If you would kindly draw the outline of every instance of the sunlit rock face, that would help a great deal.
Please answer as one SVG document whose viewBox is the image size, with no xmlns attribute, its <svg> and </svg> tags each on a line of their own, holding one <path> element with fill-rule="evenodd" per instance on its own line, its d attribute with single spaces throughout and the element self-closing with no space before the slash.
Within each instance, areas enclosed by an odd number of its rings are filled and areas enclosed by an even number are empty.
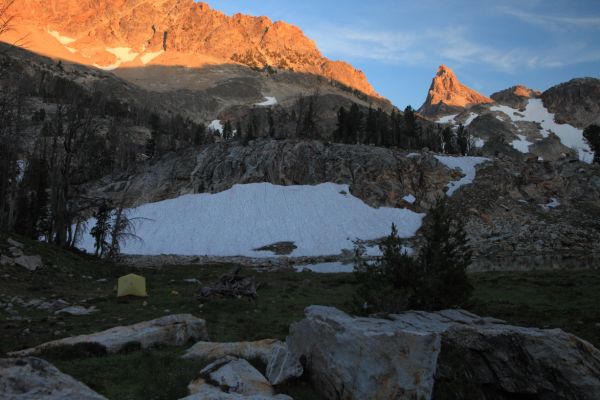
<svg viewBox="0 0 600 400">
<path fill-rule="evenodd" d="M 516 109 L 520 109 L 525 108 L 528 102 L 528 99 L 534 99 L 540 97 L 542 93 L 538 90 L 534 90 L 522 85 L 517 85 L 501 91 L 495 93 L 490 96 L 494 101 L 500 104 L 506 105 Z"/>
<path fill-rule="evenodd" d="M 345 62 L 331 61 L 323 56 L 314 42 L 297 27 L 281 21 L 274 22 L 266 17 L 256 17 L 237 14 L 230 17 L 209 7 L 206 3 L 196 3 L 192 0 L 20 0 L 13 5 L 11 12 L 15 17 L 13 31 L 3 39 L 14 42 L 25 36 L 27 49 L 43 54 L 108 70 L 139 67 L 147 65 L 170 65 L 194 67 L 204 65 L 239 64 L 259 69 L 267 67 L 316 75 L 375 97 L 379 97 L 367 80 L 364 74 Z"/>
<path fill-rule="evenodd" d="M 446 114 L 450 114 L 471 105 L 480 104 L 492 103 L 493 100 L 480 94 L 461 83 L 451 69 L 444 65 L 441 65 L 438 70 L 431 84 L 426 101 L 418 111 L 424 115 L 431 116 Z"/>
</svg>

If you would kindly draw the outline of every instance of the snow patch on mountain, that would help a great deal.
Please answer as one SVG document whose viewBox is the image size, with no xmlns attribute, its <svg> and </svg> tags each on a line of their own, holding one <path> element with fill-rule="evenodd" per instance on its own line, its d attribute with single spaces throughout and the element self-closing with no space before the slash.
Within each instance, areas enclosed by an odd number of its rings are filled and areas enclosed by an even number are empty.
<svg viewBox="0 0 600 400">
<path fill-rule="evenodd" d="M 120 63 L 124 63 L 132 61 L 137 57 L 139 53 L 135 52 L 130 48 L 126 47 L 119 47 L 115 48 L 107 48 L 106 51 L 114 55 Z"/>
<path fill-rule="evenodd" d="M 453 123 L 455 118 L 459 115 L 457 114 L 452 114 L 454 115 L 450 115 L 439 118 L 436 122 L 437 123 L 442 124 Z"/>
<path fill-rule="evenodd" d="M 446 191 L 447 196 L 452 196 L 453 193 L 461 187 L 472 183 L 476 175 L 476 166 L 490 160 L 488 158 L 482 157 L 476 157 L 468 156 L 464 157 L 452 156 L 446 156 L 436 155 L 435 158 L 446 166 L 451 169 L 460 169 L 464 175 L 460 180 L 451 182 L 447 186 L 448 190 Z"/>
<path fill-rule="evenodd" d="M 464 126 L 466 126 L 470 125 L 473 121 L 475 119 L 478 117 L 478 114 L 474 113 L 470 113 L 467 119 L 464 124 Z"/>
<path fill-rule="evenodd" d="M 127 211 L 130 218 L 135 219 L 136 233 L 142 240 L 126 242 L 122 247 L 123 254 L 159 255 L 164 254 L 229 256 L 272 257 L 271 253 L 254 249 L 285 241 L 293 242 L 297 247 L 290 256 L 337 255 L 344 249 L 352 249 L 354 239 L 372 240 L 389 235 L 391 224 L 396 224 L 400 237 L 404 238 L 414 236 L 421 225 L 424 215 L 410 210 L 397 208 L 373 208 L 350 194 L 349 185 L 326 183 L 314 186 L 278 186 L 267 183 L 255 183 L 234 186 L 225 192 L 183 195 L 177 198 L 143 205 Z M 88 233 L 95 224 L 95 219 L 89 219 L 78 246 L 90 252 L 94 250 L 93 237 Z"/>
<path fill-rule="evenodd" d="M 491 111 L 500 111 L 507 115 L 513 122 L 520 121 L 528 121 L 540 123 L 542 127 L 542 136 L 547 137 L 551 131 L 558 136 L 562 144 L 577 151 L 580 160 L 589 163 L 593 161 L 593 152 L 583 137 L 583 131 L 568 124 L 559 124 L 555 122 L 554 115 L 545 108 L 541 99 L 529 99 L 526 109 L 523 112 L 504 105 L 495 105 L 490 108 Z"/>
<path fill-rule="evenodd" d="M 164 53 L 164 50 L 160 49 L 162 50 L 155 52 L 147 52 L 141 56 L 140 57 L 141 62 L 145 65 L 149 63 L 159 56 Z"/>
<path fill-rule="evenodd" d="M 66 36 L 62 35 L 57 31 L 48 31 L 49 34 L 59 41 L 62 45 L 66 45 L 76 41 L 76 39 Z"/>
<path fill-rule="evenodd" d="M 254 104 L 257 106 L 263 106 L 263 107 L 276 105 L 278 102 L 276 98 L 275 97 L 271 97 L 265 96 L 265 101 L 258 103 Z"/>
<path fill-rule="evenodd" d="M 223 131 L 223 126 L 220 120 L 213 120 L 208 126 L 208 130 L 214 132 L 218 132 L 220 135 Z"/>
<path fill-rule="evenodd" d="M 511 143 L 511 146 L 515 149 L 521 152 L 526 154 L 529 153 L 529 146 L 533 144 L 534 143 L 529 142 L 524 135 L 517 135 L 519 139 L 515 140 Z"/>
</svg>

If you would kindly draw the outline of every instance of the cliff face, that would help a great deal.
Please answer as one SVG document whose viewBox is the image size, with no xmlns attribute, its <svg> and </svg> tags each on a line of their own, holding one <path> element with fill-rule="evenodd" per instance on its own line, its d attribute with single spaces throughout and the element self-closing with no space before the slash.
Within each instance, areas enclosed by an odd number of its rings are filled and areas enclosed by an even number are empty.
<svg viewBox="0 0 600 400">
<path fill-rule="evenodd" d="M 471 105 L 479 104 L 492 103 L 493 100 L 480 94 L 461 83 L 451 69 L 442 64 L 439 68 L 431 84 L 426 101 L 419 110 L 420 113 L 427 116 L 433 116 L 456 111 Z"/>
<path fill-rule="evenodd" d="M 255 17 L 237 14 L 231 17 L 212 9 L 205 3 L 196 3 L 192 0 L 19 0 L 11 11 L 16 14 L 16 34 L 26 35 L 25 46 L 32 51 L 106 69 L 142 66 L 150 64 L 195 66 L 207 64 L 238 63 L 255 68 L 271 67 L 321 76 L 371 96 L 379 97 L 362 72 L 343 62 L 331 61 L 322 55 L 313 41 L 304 35 L 299 28 L 281 21 L 275 22 L 266 17 Z"/>
<path fill-rule="evenodd" d="M 550 88 L 542 94 L 543 104 L 550 112 L 555 113 L 555 119 L 560 123 L 568 123 L 580 128 L 584 128 L 591 124 L 600 124 L 600 80 L 593 78 L 577 78 Z"/>
</svg>

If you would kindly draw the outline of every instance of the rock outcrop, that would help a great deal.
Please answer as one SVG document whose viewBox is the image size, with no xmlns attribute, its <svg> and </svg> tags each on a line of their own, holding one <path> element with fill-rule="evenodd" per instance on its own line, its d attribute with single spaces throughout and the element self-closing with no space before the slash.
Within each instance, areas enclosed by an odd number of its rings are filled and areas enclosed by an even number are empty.
<svg viewBox="0 0 600 400">
<path fill-rule="evenodd" d="M 522 85 L 517 85 L 507 89 L 497 92 L 491 95 L 491 99 L 500 104 L 506 105 L 516 109 L 523 109 L 526 107 L 528 99 L 533 98 L 538 98 L 541 96 L 542 92 L 528 88 Z"/>
<path fill-rule="evenodd" d="M 409 312 L 390 316 L 386 319 L 352 317 L 334 308 L 318 306 L 306 308 L 306 319 L 292 325 L 286 341 L 292 353 L 302 360 L 307 374 L 321 395 L 328 399 L 445 399 L 449 393 L 458 393 L 476 399 L 490 398 L 507 400 L 516 398 L 545 399 L 565 398 L 591 400 L 600 397 L 600 352 L 590 344 L 561 330 L 547 330 L 510 326 L 499 320 L 483 318 L 461 310 L 449 310 L 432 313 L 422 312 Z"/>
<path fill-rule="evenodd" d="M 299 28 L 281 21 L 274 22 L 266 17 L 255 17 L 237 14 L 230 17 L 209 7 L 206 3 L 197 3 L 192 0 L 134 1 L 118 0 L 85 1 L 63 0 L 19 0 L 10 11 L 15 14 L 15 35 L 27 33 L 27 45 L 29 49 L 43 54 L 109 70 L 120 67 L 141 68 L 147 65 L 157 65 L 199 67 L 210 65 L 241 64 L 255 69 L 274 68 L 321 76 L 370 96 L 379 97 L 362 72 L 343 62 L 329 60 L 322 55 L 313 41 L 307 37 Z"/>
<path fill-rule="evenodd" d="M 444 65 L 441 65 L 438 70 L 435 77 L 434 77 L 424 104 L 418 110 L 421 114 L 432 117 L 459 112 L 464 108 L 472 105 L 481 104 L 492 103 L 493 100 L 480 94 L 461 83 L 451 69 Z"/>
<path fill-rule="evenodd" d="M 36 355 L 55 349 L 66 348 L 75 348 L 84 351 L 90 351 L 96 354 L 115 354 L 130 346 L 138 348 L 146 348 L 161 344 L 175 346 L 181 346 L 192 340 L 208 340 L 205 321 L 188 314 L 171 315 L 133 325 L 116 327 L 97 333 L 66 338 L 48 342 L 32 348 L 10 353 L 11 356 L 18 357 Z"/>
<path fill-rule="evenodd" d="M 555 114 L 555 120 L 559 123 L 568 123 L 579 128 L 584 128 L 591 124 L 600 124 L 600 79 L 592 78 L 577 78 L 553 87 L 545 91 L 541 96 L 545 107 L 551 112 Z"/>
<path fill-rule="evenodd" d="M 4 400 L 24 400 L 28 399 L 45 400 L 106 400 L 106 398 L 98 394 L 82 383 L 61 372 L 51 364 L 39 358 L 27 357 L 29 358 L 18 358 L 0 359 L 0 397 Z"/>
<path fill-rule="evenodd" d="M 414 206 L 420 209 L 426 209 L 442 194 L 447 183 L 455 178 L 456 173 L 447 169 L 428 153 L 407 157 L 406 153 L 397 150 L 363 145 L 329 144 L 317 141 L 277 140 L 257 140 L 243 146 L 238 143 L 225 144 L 221 143 L 207 146 L 199 152 L 190 152 L 173 157 L 165 157 L 156 164 L 143 166 L 133 175 L 118 181 L 109 176 L 89 187 L 90 195 L 100 195 L 121 199 L 126 195 L 130 200 L 126 206 L 131 206 L 173 198 L 183 194 L 208 192 L 215 193 L 226 190 L 237 184 L 268 182 L 278 185 L 308 185 L 328 182 L 349 184 L 352 194 L 373 206 L 408 206 L 402 197 L 412 193 L 417 199 Z"/>
</svg>

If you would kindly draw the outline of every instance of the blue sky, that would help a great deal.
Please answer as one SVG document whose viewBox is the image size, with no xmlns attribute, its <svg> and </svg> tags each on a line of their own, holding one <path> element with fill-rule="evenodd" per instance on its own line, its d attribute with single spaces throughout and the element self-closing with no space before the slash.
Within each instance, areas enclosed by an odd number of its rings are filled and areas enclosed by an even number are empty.
<svg viewBox="0 0 600 400">
<path fill-rule="evenodd" d="M 239 12 L 252 15 L 265 15 L 274 20 L 283 20 L 298 26 L 313 40 L 327 57 L 347 61 L 363 71 L 377 91 L 402 108 L 409 104 L 417 108 L 423 103 L 432 78 L 440 64 L 445 64 L 452 68 L 462 82 L 486 95 L 520 83 L 533 88 L 542 90 L 575 77 L 588 76 L 600 78 L 600 0 L 498 0 L 494 1 L 452 0 L 379 0 L 370 2 L 350 0 L 207 0 L 211 7 L 230 15 Z"/>
</svg>

